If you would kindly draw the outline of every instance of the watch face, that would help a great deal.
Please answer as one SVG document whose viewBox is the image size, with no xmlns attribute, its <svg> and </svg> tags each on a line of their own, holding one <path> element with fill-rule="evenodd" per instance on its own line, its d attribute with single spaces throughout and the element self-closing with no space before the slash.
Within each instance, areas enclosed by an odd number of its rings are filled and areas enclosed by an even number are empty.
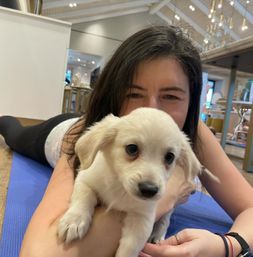
<svg viewBox="0 0 253 257">
<path fill-rule="evenodd" d="M 245 250 L 244 252 L 239 255 L 239 257 L 252 257 L 252 253 L 251 253 L 250 249 Z"/>
</svg>

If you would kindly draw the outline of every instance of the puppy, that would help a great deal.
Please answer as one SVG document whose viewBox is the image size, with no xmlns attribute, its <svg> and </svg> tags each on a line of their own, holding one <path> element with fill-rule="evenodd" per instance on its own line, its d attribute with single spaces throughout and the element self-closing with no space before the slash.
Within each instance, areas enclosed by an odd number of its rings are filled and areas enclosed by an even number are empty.
<svg viewBox="0 0 253 257">
<path fill-rule="evenodd" d="M 157 202 L 165 192 L 167 182 L 175 165 L 179 165 L 184 168 L 184 178 L 191 183 L 194 177 L 200 172 L 202 167 L 193 152 L 186 136 L 169 115 L 162 111 L 151 108 L 140 108 L 121 118 L 109 115 L 93 126 L 77 141 L 75 149 L 77 155 L 80 160 L 80 169 L 76 178 L 69 208 L 60 220 L 58 227 L 58 237 L 67 243 L 84 236 L 90 227 L 95 206 L 100 203 L 106 206 L 126 213 L 123 225 L 121 239 L 115 257 L 137 257 L 150 235 L 154 224 Z M 152 236 L 152 241 L 158 241 L 168 228 L 163 224 L 164 216 Z"/>
</svg>

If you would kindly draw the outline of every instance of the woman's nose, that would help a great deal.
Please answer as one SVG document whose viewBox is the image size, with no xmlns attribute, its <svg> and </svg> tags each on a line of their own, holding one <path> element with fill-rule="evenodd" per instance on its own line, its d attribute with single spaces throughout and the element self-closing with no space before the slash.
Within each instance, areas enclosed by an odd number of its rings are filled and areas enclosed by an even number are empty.
<svg viewBox="0 0 253 257">
<path fill-rule="evenodd" d="M 147 98 L 145 105 L 145 107 L 147 107 L 159 109 L 159 103 L 158 99 L 154 97 L 149 97 L 151 98 Z"/>
</svg>

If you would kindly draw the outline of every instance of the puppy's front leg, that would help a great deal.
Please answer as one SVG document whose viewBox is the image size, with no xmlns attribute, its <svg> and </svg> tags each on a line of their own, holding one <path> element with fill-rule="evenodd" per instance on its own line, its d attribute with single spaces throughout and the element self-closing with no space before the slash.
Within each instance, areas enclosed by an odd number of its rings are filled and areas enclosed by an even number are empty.
<svg viewBox="0 0 253 257">
<path fill-rule="evenodd" d="M 90 226 L 95 207 L 97 203 L 97 198 L 94 191 L 86 184 L 85 180 L 86 174 L 84 173 L 89 171 L 84 171 L 82 175 L 81 170 L 75 181 L 73 192 L 71 199 L 70 207 L 69 208 L 64 215 L 60 220 L 58 226 L 58 237 L 63 241 L 68 243 L 76 239 L 81 238 L 86 234 Z"/>
<path fill-rule="evenodd" d="M 170 222 L 170 218 L 172 214 L 172 210 L 171 212 L 165 214 L 156 222 L 155 222 L 152 233 L 148 241 L 148 242 L 153 243 L 158 243 L 162 240 L 164 240 L 166 235 L 167 229 L 169 226 Z"/>
<path fill-rule="evenodd" d="M 153 225 L 154 221 L 155 215 L 153 214 L 149 216 L 146 216 L 134 213 L 130 213 L 125 217 L 124 221 L 124 225 L 122 229 L 122 236 L 120 240 L 120 244 L 115 256 L 116 257 L 136 257 L 140 254 L 139 253 L 143 248 L 152 230 Z"/>
</svg>

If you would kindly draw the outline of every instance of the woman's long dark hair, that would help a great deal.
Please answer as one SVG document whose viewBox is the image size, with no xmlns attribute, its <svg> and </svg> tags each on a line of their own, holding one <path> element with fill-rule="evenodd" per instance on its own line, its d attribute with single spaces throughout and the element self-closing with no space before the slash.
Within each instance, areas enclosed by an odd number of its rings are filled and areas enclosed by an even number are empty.
<svg viewBox="0 0 253 257">
<path fill-rule="evenodd" d="M 199 105 L 202 86 L 202 68 L 199 53 L 188 37 L 184 35 L 180 29 L 172 26 L 152 26 L 135 33 L 121 44 L 104 68 L 99 78 L 94 87 L 87 110 L 86 119 L 84 126 L 83 131 L 95 122 L 99 121 L 110 113 L 119 116 L 121 108 L 126 96 L 127 91 L 133 80 L 138 65 L 143 61 L 152 60 L 163 57 L 172 57 L 179 61 L 188 79 L 190 90 L 190 96 L 189 107 L 185 123 L 182 130 L 187 134 L 191 141 L 193 149 L 196 150 L 197 138 L 197 131 L 199 116 Z M 78 160 L 76 157 L 74 167 L 78 167 Z"/>
<path fill-rule="evenodd" d="M 190 89 L 190 99 L 188 113 L 183 129 L 190 139 L 194 147 L 196 142 L 198 121 L 199 117 L 199 106 L 202 83 L 202 70 L 200 58 L 198 51 L 193 45 L 189 38 L 184 35 L 180 29 L 172 26 L 152 26 L 136 33 L 123 42 L 117 50 L 104 68 L 95 86 L 91 96 L 87 112 L 86 122 L 85 126 L 87 127 L 100 120 L 108 114 L 112 113 L 117 116 L 119 115 L 123 101 L 124 101 L 129 85 L 131 85 L 137 67 L 141 62 L 162 57 L 173 57 L 179 61 L 188 78 Z"/>
</svg>

